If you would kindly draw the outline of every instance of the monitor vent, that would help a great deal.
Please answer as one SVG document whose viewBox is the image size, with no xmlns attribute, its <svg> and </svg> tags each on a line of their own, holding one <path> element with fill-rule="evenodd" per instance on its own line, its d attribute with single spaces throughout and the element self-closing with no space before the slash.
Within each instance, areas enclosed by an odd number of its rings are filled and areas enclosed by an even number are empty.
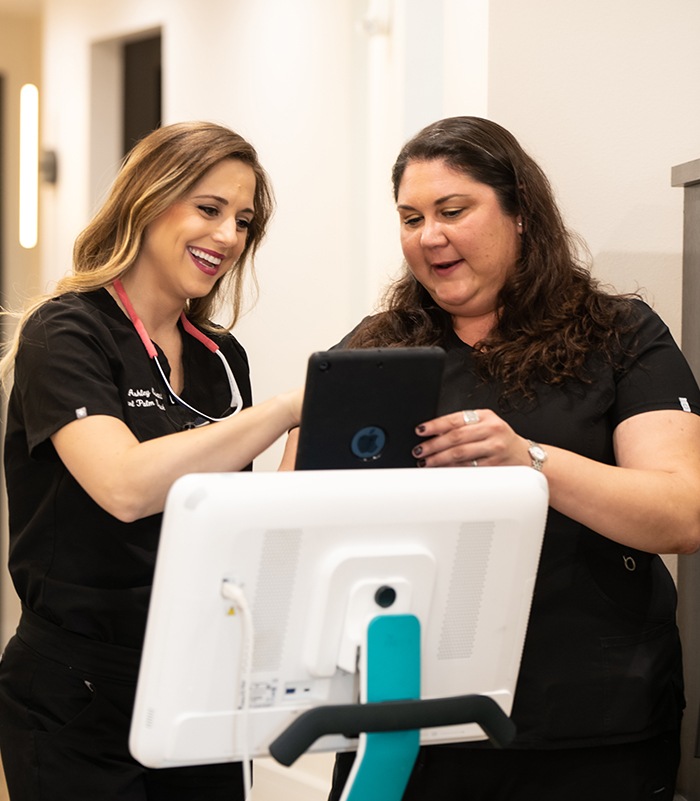
<svg viewBox="0 0 700 801">
<path fill-rule="evenodd" d="M 279 670 L 284 647 L 284 641 L 294 588 L 302 535 L 302 529 L 278 529 L 265 532 L 256 591 L 253 606 L 253 618 L 255 637 L 253 669 L 256 673 Z"/>
<path fill-rule="evenodd" d="M 493 523 L 466 523 L 461 526 L 453 565 L 438 649 L 438 658 L 442 660 L 471 658 L 477 630 L 494 529 Z"/>
</svg>

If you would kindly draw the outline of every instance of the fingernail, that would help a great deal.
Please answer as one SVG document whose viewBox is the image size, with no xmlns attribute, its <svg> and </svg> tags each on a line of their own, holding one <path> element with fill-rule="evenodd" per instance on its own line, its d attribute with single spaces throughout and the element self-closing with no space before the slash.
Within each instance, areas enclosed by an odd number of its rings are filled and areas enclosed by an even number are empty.
<svg viewBox="0 0 700 801">
<path fill-rule="evenodd" d="M 425 429 L 425 425 L 421 424 L 422 425 L 418 425 L 416 429 L 417 433 L 421 434 L 424 433 Z"/>
<path fill-rule="evenodd" d="M 419 456 L 422 452 L 422 447 L 423 446 L 419 445 L 415 447 L 414 448 L 412 452 L 415 457 Z"/>
<path fill-rule="evenodd" d="M 424 459 L 420 459 L 419 461 L 418 459 L 417 466 L 420 467 L 425 467 L 426 465 L 426 460 Z"/>
</svg>

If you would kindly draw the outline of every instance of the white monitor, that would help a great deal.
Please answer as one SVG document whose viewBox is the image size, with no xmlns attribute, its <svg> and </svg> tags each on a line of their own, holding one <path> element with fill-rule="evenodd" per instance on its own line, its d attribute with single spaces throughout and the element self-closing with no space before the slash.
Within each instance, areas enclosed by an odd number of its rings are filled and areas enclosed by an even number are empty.
<svg viewBox="0 0 700 801">
<path fill-rule="evenodd" d="M 548 489 L 545 477 L 528 467 L 356 470 L 186 475 L 175 483 L 166 503 L 130 738 L 132 755 L 146 766 L 165 767 L 231 761 L 269 754 L 269 744 L 304 712 L 317 706 L 358 702 L 358 651 L 366 625 L 376 614 L 414 614 L 421 626 L 421 699 L 473 694 L 490 696 L 508 716 L 511 710 L 548 508 Z M 421 730 L 423 744 L 484 738 L 484 732 L 475 722 Z M 222 591 L 224 586 L 241 588 L 252 614 L 254 647 L 246 664 L 244 618 Z M 356 747 L 357 739 L 335 733 L 318 739 L 310 750 L 344 750 Z M 381 587 L 391 587 L 396 601 L 382 609 L 374 598 Z"/>
</svg>

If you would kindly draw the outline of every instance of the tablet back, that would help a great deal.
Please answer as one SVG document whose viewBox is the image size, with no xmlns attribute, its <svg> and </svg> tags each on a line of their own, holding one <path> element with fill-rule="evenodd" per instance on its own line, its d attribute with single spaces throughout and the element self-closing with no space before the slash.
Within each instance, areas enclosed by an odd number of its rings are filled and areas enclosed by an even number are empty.
<svg viewBox="0 0 700 801">
<path fill-rule="evenodd" d="M 415 433 L 415 426 L 435 417 L 445 357 L 445 353 L 440 347 L 408 347 L 398 348 L 335 350 L 313 353 L 309 360 L 295 469 L 334 469 L 414 467 L 416 462 L 410 451 L 421 440 Z"/>
</svg>

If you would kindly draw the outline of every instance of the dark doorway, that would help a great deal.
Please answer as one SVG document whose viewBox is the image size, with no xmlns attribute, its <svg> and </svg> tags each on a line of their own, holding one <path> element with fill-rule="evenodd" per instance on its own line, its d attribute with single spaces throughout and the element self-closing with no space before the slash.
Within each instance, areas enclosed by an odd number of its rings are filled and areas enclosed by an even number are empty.
<svg viewBox="0 0 700 801">
<path fill-rule="evenodd" d="M 151 131 L 160 126 L 162 114 L 161 99 L 161 35 L 125 43 L 123 47 L 124 80 L 123 113 L 123 138 L 122 149 L 124 156 L 138 140 Z"/>
</svg>

